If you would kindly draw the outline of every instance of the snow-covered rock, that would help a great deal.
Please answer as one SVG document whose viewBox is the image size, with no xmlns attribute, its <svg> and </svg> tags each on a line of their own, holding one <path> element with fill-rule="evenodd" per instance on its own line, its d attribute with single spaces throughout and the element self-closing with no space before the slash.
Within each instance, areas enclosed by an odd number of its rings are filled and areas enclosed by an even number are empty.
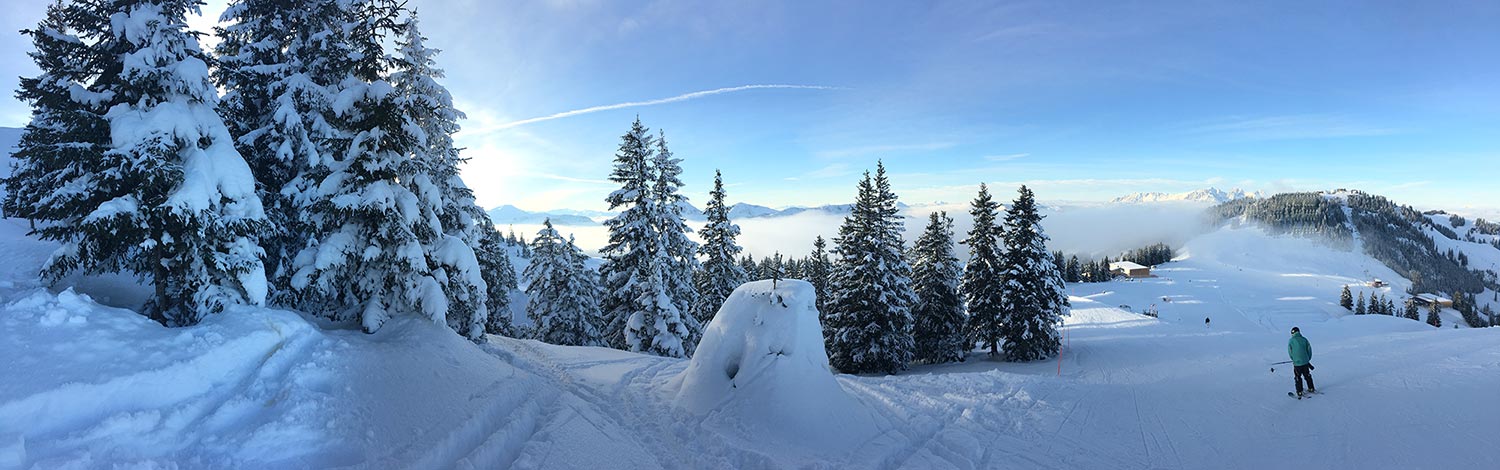
<svg viewBox="0 0 1500 470">
<path fill-rule="evenodd" d="M 822 449 L 843 449 L 868 439 L 876 432 L 871 416 L 842 389 L 829 367 L 812 285 L 801 280 L 761 281 L 742 284 L 728 298 L 707 327 L 693 359 L 677 380 L 677 405 L 691 413 L 706 416 L 704 425 L 723 433 L 786 445 L 805 446 Z"/>
</svg>

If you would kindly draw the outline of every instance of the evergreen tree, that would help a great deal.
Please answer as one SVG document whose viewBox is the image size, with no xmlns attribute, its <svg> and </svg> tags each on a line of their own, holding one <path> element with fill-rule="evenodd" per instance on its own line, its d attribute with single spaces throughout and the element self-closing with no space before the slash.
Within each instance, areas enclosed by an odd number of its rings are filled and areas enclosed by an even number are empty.
<svg viewBox="0 0 1500 470">
<path fill-rule="evenodd" d="M 1426 320 L 1426 323 L 1435 327 L 1440 327 L 1443 325 L 1440 317 L 1441 307 L 1436 301 L 1429 303 L 1430 306 Z"/>
<path fill-rule="evenodd" d="M 913 302 L 909 267 L 904 259 L 901 235 L 904 223 L 898 213 L 896 196 L 891 190 L 883 165 L 878 164 L 876 178 L 865 177 L 860 183 L 855 206 L 840 228 L 835 254 L 839 260 L 831 280 L 832 292 L 824 331 L 832 366 L 846 373 L 897 372 L 905 368 L 911 359 L 913 346 L 911 306 Z"/>
<path fill-rule="evenodd" d="M 661 243 L 660 257 L 664 266 L 663 279 L 675 310 L 679 312 L 681 323 L 685 325 L 687 335 L 681 338 L 685 346 L 687 356 L 691 356 L 697 345 L 703 325 L 691 312 L 700 297 L 693 279 L 702 268 L 697 258 L 698 244 L 690 239 L 687 234 L 691 232 L 682 214 L 683 206 L 687 205 L 688 199 L 679 192 L 683 184 L 678 177 L 682 171 L 679 160 L 668 148 L 664 133 L 659 130 L 655 141 L 656 151 L 651 165 L 656 177 L 652 192 L 657 209 L 654 214 L 657 218 L 654 224 Z"/>
<path fill-rule="evenodd" d="M 1065 281 L 1076 283 L 1081 281 L 1081 266 L 1077 256 L 1075 255 L 1069 257 L 1064 270 Z"/>
<path fill-rule="evenodd" d="M 1056 355 L 1060 348 L 1060 335 L 1057 328 L 1069 313 L 1069 304 L 1059 270 L 1052 262 L 1045 245 L 1048 239 L 1040 223 L 1042 217 L 1037 211 L 1033 193 L 1024 185 L 1018 189 L 1019 195 L 1007 211 L 1003 236 L 1005 249 L 1003 279 L 1000 308 L 1002 319 L 1001 331 L 1005 339 L 1003 347 L 1007 360 L 1019 362 L 1043 359 Z"/>
<path fill-rule="evenodd" d="M 952 221 L 945 213 L 930 213 L 928 226 L 913 248 L 913 268 L 912 283 L 917 301 L 913 310 L 914 323 L 914 359 L 928 363 L 937 363 L 962 361 L 968 348 L 964 328 L 966 319 L 958 289 L 962 271 L 958 258 L 954 255 Z"/>
<path fill-rule="evenodd" d="M 534 338 L 547 343 L 563 345 L 593 345 L 598 337 L 594 321 L 598 314 L 598 307 L 595 301 L 598 289 L 593 276 L 582 263 L 587 259 L 571 240 L 563 241 L 548 220 L 532 242 L 534 256 L 524 273 L 528 283 L 526 291 L 529 297 L 526 311 L 533 324 L 532 334 Z"/>
<path fill-rule="evenodd" d="M 967 328 L 971 344 L 976 341 L 989 349 L 991 356 L 998 356 L 1003 337 L 1002 287 L 1004 280 L 1004 248 L 1001 244 L 1002 228 L 995 222 L 1000 205 L 993 200 L 985 184 L 981 184 L 976 199 L 971 202 L 971 214 L 974 224 L 963 243 L 969 246 L 970 260 L 965 267 L 961 289 L 964 295 L 969 316 Z"/>
<path fill-rule="evenodd" d="M 1364 315 L 1368 313 L 1364 293 L 1360 291 L 1354 312 L 1357 315 Z"/>
<path fill-rule="evenodd" d="M 479 339 L 489 324 L 491 290 L 487 284 L 486 271 L 508 269 L 492 254 L 481 258 L 478 249 L 495 230 L 487 214 L 475 201 L 473 194 L 459 175 L 459 165 L 466 161 L 454 145 L 452 135 L 459 130 L 458 120 L 465 116 L 454 107 L 450 92 L 435 80 L 443 77 L 443 72 L 436 67 L 435 57 L 440 51 L 426 47 L 420 30 L 416 12 L 412 11 L 403 25 L 401 37 L 397 41 L 400 55 L 394 60 L 390 79 L 396 87 L 402 110 L 420 129 L 415 151 L 409 165 L 413 166 L 412 190 L 416 194 L 437 199 L 438 240 L 425 247 L 433 277 L 441 284 L 448 299 L 448 324 L 460 334 L 472 339 Z M 504 289 L 495 289 L 502 298 L 509 294 Z M 505 312 L 496 310 L 495 315 L 504 316 Z"/>
<path fill-rule="evenodd" d="M 428 152 L 431 140 L 425 131 L 423 100 L 408 81 L 394 81 L 387 75 L 393 67 L 399 72 L 410 72 L 410 57 L 394 58 L 385 52 L 386 41 L 407 38 L 409 24 L 397 21 L 402 11 L 394 0 L 350 0 L 341 26 L 325 33 L 338 38 L 330 43 L 349 53 L 337 65 L 348 73 L 336 88 L 331 124 L 340 134 L 333 147 L 341 150 L 324 154 L 290 184 L 295 188 L 311 188 L 295 195 L 309 234 L 307 245 L 292 262 L 295 268 L 290 281 L 296 303 L 301 309 L 339 321 L 357 321 L 366 332 L 376 332 L 393 314 L 419 314 L 475 340 L 481 339 L 487 317 L 483 283 L 473 251 L 462 240 L 445 232 L 442 219 L 446 205 L 433 177 L 441 178 L 441 157 Z"/>
<path fill-rule="evenodd" d="M 475 252 L 487 290 L 486 297 L 488 316 L 484 330 L 488 334 L 512 336 L 518 335 L 512 324 L 510 308 L 510 293 L 518 288 L 516 272 L 505 247 L 507 243 L 497 230 L 492 229 L 485 233 Z"/>
<path fill-rule="evenodd" d="M 1346 284 L 1341 290 L 1339 305 L 1347 310 L 1352 311 L 1354 306 L 1353 298 L 1349 288 Z"/>
<path fill-rule="evenodd" d="M 1414 298 L 1408 297 L 1405 302 L 1404 307 L 1403 317 L 1415 321 L 1419 321 L 1420 319 L 1418 304 Z"/>
<path fill-rule="evenodd" d="M 746 254 L 740 258 L 740 265 L 742 270 L 746 272 L 747 278 L 749 280 L 758 280 L 763 279 L 759 265 L 755 261 L 752 254 Z"/>
<path fill-rule="evenodd" d="M 110 169 L 102 166 L 104 152 L 111 150 L 109 122 L 103 117 L 109 107 L 100 91 L 86 88 L 103 74 L 105 64 L 110 62 L 100 44 L 108 39 L 108 15 L 94 4 L 57 2 L 47 8 L 45 17 L 36 28 L 22 31 L 32 42 L 35 50 L 28 54 L 41 73 L 33 77 L 22 77 L 15 98 L 31 105 L 31 116 L 12 155 L 12 174 L 2 180 L 5 187 L 3 210 L 5 217 L 29 219 L 33 234 L 41 239 L 68 244 L 82 236 L 80 226 L 86 217 L 116 196 L 106 191 L 56 191 L 57 188 L 96 188 L 95 175 Z M 58 265 L 59 270 L 44 275 L 55 280 L 75 268 L 90 272 L 118 271 L 126 258 L 98 253 L 79 258 L 73 265 Z"/>
<path fill-rule="evenodd" d="M 186 326 L 233 305 L 262 305 L 267 289 L 258 238 L 268 225 L 255 189 L 253 176 L 235 147 L 222 118 L 213 110 L 218 95 L 208 77 L 209 58 L 200 50 L 195 33 L 186 30 L 185 18 L 195 1 L 139 1 L 55 3 L 37 29 L 28 31 L 38 49 L 32 55 L 43 75 L 23 81 L 17 96 L 33 105 L 33 117 L 20 144 L 15 174 L 7 180 L 6 213 L 31 220 L 41 238 L 62 243 L 43 267 L 44 277 L 53 282 L 76 270 L 91 274 L 125 271 L 150 280 L 155 288 L 142 313 L 167 326 Z"/>
<path fill-rule="evenodd" d="M 658 232 L 663 217 L 657 214 L 661 207 L 652 186 L 661 184 L 652 163 L 655 152 L 653 139 L 637 117 L 628 132 L 622 136 L 610 180 L 622 185 L 606 198 L 611 211 L 624 206 L 623 212 L 605 222 L 610 234 L 609 241 L 602 251 L 604 259 L 600 274 L 605 293 L 601 306 L 609 326 L 604 336 L 611 347 L 672 357 L 684 357 L 689 353 L 687 341 L 694 335 L 673 299 L 666 271 L 671 268 L 662 236 Z"/>
<path fill-rule="evenodd" d="M 820 313 L 820 322 L 825 325 L 827 324 L 826 316 L 828 311 L 828 300 L 831 296 L 830 287 L 830 278 L 833 267 L 826 250 L 826 242 L 820 235 L 815 237 L 814 244 L 814 250 L 809 256 L 804 278 L 815 288 L 816 306 Z"/>
<path fill-rule="evenodd" d="M 313 189 L 290 184 L 325 154 L 336 151 L 331 140 L 338 133 L 327 121 L 333 117 L 329 92 L 347 74 L 334 64 L 346 62 L 338 35 L 328 33 L 347 15 L 343 3 L 327 0 L 237 0 L 231 3 L 220 18 L 226 25 L 216 28 L 218 65 L 213 74 L 218 86 L 227 92 L 219 104 L 239 152 L 244 156 L 257 181 L 257 190 L 271 225 L 262 240 L 274 303 L 288 302 L 293 257 L 306 246 L 304 218 L 296 195 Z"/>
<path fill-rule="evenodd" d="M 740 228 L 728 219 L 728 210 L 724 203 L 725 194 L 721 174 L 716 171 L 713 189 L 704 211 L 707 221 L 705 226 L 699 233 L 704 243 L 697 252 L 703 257 L 702 270 L 697 279 L 698 300 L 692 312 L 699 323 L 706 327 L 728 296 L 740 285 L 746 282 L 747 275 L 736 259 L 741 250 L 735 241 L 740 232 Z"/>
</svg>

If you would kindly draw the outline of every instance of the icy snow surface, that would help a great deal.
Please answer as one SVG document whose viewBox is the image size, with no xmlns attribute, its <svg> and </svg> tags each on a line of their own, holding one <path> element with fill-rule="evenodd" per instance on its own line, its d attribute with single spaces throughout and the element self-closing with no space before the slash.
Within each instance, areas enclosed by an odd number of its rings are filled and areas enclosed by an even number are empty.
<svg viewBox="0 0 1500 470">
<path fill-rule="evenodd" d="M 1492 442 L 1500 419 L 1500 329 L 1436 329 L 1397 317 L 1347 315 L 1336 303 L 1340 286 L 1373 277 L 1400 279 L 1366 256 L 1249 230 L 1219 230 L 1189 242 L 1179 260 L 1157 267 L 1158 278 L 1069 286 L 1074 307 L 1059 360 L 1020 364 L 993 362 L 977 352 L 966 363 L 919 367 L 896 376 L 823 376 L 803 284 L 786 280 L 777 290 L 788 307 L 771 304 L 762 283 L 741 289 L 720 322 L 716 320 L 695 362 L 589 347 L 564 347 L 499 337 L 479 347 L 415 315 L 397 317 L 376 335 L 315 323 L 294 312 L 241 307 L 191 328 L 165 329 L 127 310 L 98 305 L 86 285 L 59 291 L 42 288 L 33 271 L 51 247 L 19 237 L 25 223 L 4 219 L 0 241 L 0 355 L 0 468 L 114 467 L 219 468 L 1054 468 L 1058 469 L 1233 468 L 1494 468 L 1498 457 Z M 1284 396 L 1292 388 L 1289 370 L 1269 363 L 1286 360 L 1287 329 L 1298 325 L 1314 346 L 1315 379 L 1325 394 L 1302 402 Z M 781 418 L 820 403 L 857 409 L 796 430 Z M 741 362 L 731 390 L 712 373 L 737 356 Z M 778 346 L 789 355 L 756 358 L 755 350 Z M 1127 312 L 1145 309 L 1155 302 L 1159 320 Z"/>
</svg>

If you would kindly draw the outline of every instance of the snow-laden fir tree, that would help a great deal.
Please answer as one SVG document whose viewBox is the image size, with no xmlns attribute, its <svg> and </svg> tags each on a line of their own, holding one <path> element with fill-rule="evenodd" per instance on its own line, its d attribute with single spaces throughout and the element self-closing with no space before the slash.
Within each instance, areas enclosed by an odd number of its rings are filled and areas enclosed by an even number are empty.
<svg viewBox="0 0 1500 470">
<path fill-rule="evenodd" d="M 1042 218 L 1037 209 L 1032 191 L 1024 185 L 1018 189 L 1019 196 L 1006 211 L 1005 228 L 1002 238 L 1005 246 L 1003 284 L 1001 291 L 1002 332 L 1005 340 L 1003 351 L 1007 360 L 1019 362 L 1043 359 L 1056 355 L 1060 348 L 1060 335 L 1057 328 L 1069 313 L 1069 304 L 1060 272 L 1048 254 L 1046 243 L 1048 239 L 1040 223 Z"/>
<path fill-rule="evenodd" d="M 408 25 L 398 20 L 402 9 L 392 0 L 350 0 L 344 25 L 330 32 L 348 53 L 347 74 L 333 95 L 333 125 L 339 132 L 338 151 L 325 154 L 291 184 L 313 189 L 296 195 L 309 231 L 308 244 L 295 258 L 291 286 L 300 309 L 339 321 L 357 321 L 367 333 L 376 331 L 394 314 L 416 314 L 448 326 L 470 339 L 481 339 L 487 315 L 483 282 L 474 253 L 461 238 L 446 233 L 441 218 L 446 206 L 434 176 L 442 174 L 443 157 L 429 154 L 429 139 L 422 122 L 425 103 L 408 79 L 394 82 L 388 74 L 394 63 L 397 71 L 410 71 L 411 61 L 386 54 L 384 43 L 404 37 Z"/>
<path fill-rule="evenodd" d="M 677 309 L 666 271 L 674 265 L 666 255 L 667 247 L 658 231 L 658 222 L 666 218 L 656 213 L 661 209 L 653 189 L 660 181 L 653 163 L 656 151 L 654 140 L 637 117 L 628 132 L 621 137 L 610 179 L 622 186 L 606 198 L 610 210 L 624 209 L 605 223 L 609 231 L 609 242 L 601 251 L 604 261 L 600 269 L 601 284 L 605 292 L 601 305 L 609 326 L 603 334 L 611 347 L 674 357 L 686 357 L 689 346 L 686 342 L 693 334 L 682 310 Z"/>
<path fill-rule="evenodd" d="M 814 248 L 807 261 L 805 269 L 804 279 L 814 286 L 816 298 L 816 307 L 820 313 L 820 320 L 826 324 L 827 301 L 830 297 L 830 280 L 832 265 L 826 247 L 826 242 L 820 235 L 815 237 Z"/>
<path fill-rule="evenodd" d="M 518 288 L 517 276 L 509 255 L 508 244 L 498 230 L 492 230 L 486 231 L 475 250 L 487 290 L 486 296 L 488 315 L 485 326 L 485 333 L 512 336 L 516 336 L 512 323 L 510 308 L 510 293 Z M 481 224 L 491 226 L 487 215 L 481 220 Z"/>
<path fill-rule="evenodd" d="M 596 300 L 598 289 L 593 276 L 584 265 L 585 255 L 570 241 L 564 241 L 555 230 L 548 219 L 532 242 L 534 256 L 524 272 L 527 283 L 526 292 L 529 298 L 526 311 L 533 324 L 531 332 L 533 337 L 547 343 L 563 345 L 595 345 L 599 335 L 595 328 L 595 319 L 599 313 Z"/>
<path fill-rule="evenodd" d="M 1368 313 L 1364 292 L 1360 292 L 1357 299 L 1356 306 L 1354 312 L 1357 315 L 1363 315 Z"/>
<path fill-rule="evenodd" d="M 1002 291 L 1005 280 L 1005 249 L 1002 243 L 1003 229 L 996 221 L 1000 205 L 994 201 L 985 184 L 981 184 L 977 196 L 971 203 L 970 213 L 975 223 L 962 243 L 969 247 L 970 259 L 965 267 L 960 290 L 964 295 L 968 318 L 967 332 L 970 338 L 968 344 L 978 342 L 989 350 L 992 357 L 999 355 L 999 348 L 1004 339 L 1002 327 L 1004 318 Z"/>
<path fill-rule="evenodd" d="M 905 260 L 901 234 L 905 224 L 898 212 L 896 195 L 892 192 L 882 163 L 873 179 L 867 173 L 860 183 L 855 206 L 840 228 L 835 253 L 838 259 L 831 281 L 831 299 L 824 329 L 831 366 L 847 373 L 895 373 L 906 368 L 912 357 L 913 350 L 911 306 L 914 300 L 910 280 L 910 268 Z"/>
<path fill-rule="evenodd" d="M 1441 309 L 1442 308 L 1438 302 L 1434 301 L 1429 303 L 1429 310 L 1426 319 L 1426 323 L 1432 326 L 1441 328 L 1442 322 L 1440 315 Z"/>
<path fill-rule="evenodd" d="M 662 247 L 658 254 L 664 264 L 663 277 L 665 288 L 689 335 L 682 338 L 686 347 L 686 355 L 691 356 L 697 345 L 703 325 L 691 312 L 699 296 L 694 280 L 695 274 L 702 269 L 697 256 L 699 245 L 687 236 L 690 231 L 682 214 L 684 206 L 688 206 L 688 198 L 680 193 L 680 189 L 683 185 L 679 177 L 682 171 L 680 161 L 668 147 L 664 132 L 658 130 L 658 136 L 655 140 L 656 150 L 651 164 L 656 180 L 652 187 L 653 202 L 657 207 L 653 214 L 657 218 L 653 223 Z"/>
<path fill-rule="evenodd" d="M 108 95 L 86 89 L 103 73 L 104 51 L 96 45 L 107 35 L 107 16 L 87 4 L 58 2 L 48 6 L 45 17 L 36 28 L 22 31 L 32 41 L 34 50 L 28 54 L 41 73 L 32 77 L 22 77 L 15 97 L 31 106 L 31 116 L 13 153 L 12 174 L 2 180 L 6 188 L 3 205 L 4 217 L 29 219 L 34 234 L 45 240 L 66 242 L 77 237 L 82 220 L 114 195 L 93 190 L 95 175 L 108 169 L 101 166 L 103 154 L 110 146 L 109 124 L 104 118 Z M 85 270 L 113 271 L 123 258 L 91 256 L 78 261 Z"/>
<path fill-rule="evenodd" d="M 1354 306 L 1353 302 L 1353 298 L 1349 287 L 1346 285 L 1342 287 L 1340 295 L 1339 305 L 1347 310 L 1352 311 Z"/>
<path fill-rule="evenodd" d="M 71 272 L 97 273 L 126 271 L 148 280 L 156 287 L 142 312 L 167 326 L 191 325 L 230 306 L 263 304 L 267 289 L 258 238 L 267 224 L 252 175 L 215 108 L 218 96 L 209 78 L 208 59 L 185 24 L 186 13 L 197 6 L 192 0 L 91 2 L 54 6 L 33 36 L 38 39 L 35 58 L 49 83 L 24 81 L 19 96 L 37 106 L 22 145 L 16 175 L 7 181 L 11 193 L 43 190 L 7 200 L 7 213 L 32 219 L 43 238 L 62 243 L 43 267 L 44 276 L 53 281 Z M 56 92 L 67 89 L 66 102 Z"/>
<path fill-rule="evenodd" d="M 912 249 L 912 283 L 916 297 L 916 303 L 912 312 L 914 319 L 914 359 L 927 363 L 936 363 L 962 361 L 968 348 L 964 328 L 966 321 L 958 289 L 962 271 L 958 258 L 954 255 L 952 221 L 945 213 L 934 212 L 929 215 L 929 224 Z"/>
<path fill-rule="evenodd" d="M 219 105 L 239 150 L 255 175 L 258 193 L 272 226 L 262 241 L 273 303 L 282 303 L 289 292 L 290 261 L 305 245 L 306 228 L 294 195 L 305 190 L 289 184 L 323 154 L 333 151 L 331 139 L 338 133 L 326 120 L 332 115 L 329 87 L 341 81 L 346 72 L 336 66 L 347 61 L 345 51 L 328 31 L 341 24 L 343 3 L 331 0 L 238 0 L 231 2 L 220 18 L 224 25 L 216 28 L 218 65 L 213 74 L 218 86 L 227 92 Z"/>
<path fill-rule="evenodd" d="M 700 324 L 706 326 L 733 290 L 747 281 L 748 276 L 736 261 L 741 249 L 735 241 L 740 232 L 740 228 L 728 219 L 728 209 L 724 203 L 725 194 L 721 174 L 716 170 L 714 185 L 704 211 L 707 220 L 706 224 L 699 234 L 703 242 L 697 253 L 703 257 L 702 269 L 695 278 L 699 297 L 692 312 Z"/>
<path fill-rule="evenodd" d="M 1420 321 L 1419 307 L 1415 299 L 1411 297 L 1407 297 L 1403 305 L 1403 310 L 1400 316 L 1411 320 Z"/>
<path fill-rule="evenodd" d="M 416 175 L 411 182 L 414 192 L 439 198 L 437 218 L 441 235 L 436 243 L 426 247 L 433 275 L 442 285 L 449 300 L 448 324 L 460 334 L 473 339 L 479 338 L 485 330 L 490 312 L 490 293 L 499 289 L 489 289 L 484 271 L 506 269 L 492 256 L 478 257 L 477 249 L 495 229 L 483 209 L 476 204 L 473 193 L 461 179 L 458 166 L 468 160 L 460 156 L 451 136 L 460 129 L 457 121 L 465 116 L 454 107 L 451 94 L 436 80 L 443 77 L 443 71 L 436 67 L 435 57 L 440 51 L 426 47 L 416 14 L 413 10 L 404 24 L 403 33 L 397 40 L 399 55 L 394 61 L 390 79 L 397 88 L 403 110 L 421 130 L 411 164 L 416 167 Z M 499 290 L 496 294 L 506 298 L 507 291 Z"/>
</svg>

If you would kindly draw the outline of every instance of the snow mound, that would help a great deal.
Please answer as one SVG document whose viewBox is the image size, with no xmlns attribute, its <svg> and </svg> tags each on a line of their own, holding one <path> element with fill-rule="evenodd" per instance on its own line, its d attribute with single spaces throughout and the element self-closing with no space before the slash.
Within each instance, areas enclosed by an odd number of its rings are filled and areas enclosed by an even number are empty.
<svg viewBox="0 0 1500 470">
<path fill-rule="evenodd" d="M 843 390 L 831 372 L 815 305 L 815 289 L 808 283 L 800 280 L 760 281 L 742 284 L 730 295 L 706 329 L 694 357 L 678 378 L 677 405 L 691 413 L 706 416 L 704 425 L 723 433 L 786 445 L 845 449 L 867 439 L 877 432 L 869 414 Z"/>
</svg>

